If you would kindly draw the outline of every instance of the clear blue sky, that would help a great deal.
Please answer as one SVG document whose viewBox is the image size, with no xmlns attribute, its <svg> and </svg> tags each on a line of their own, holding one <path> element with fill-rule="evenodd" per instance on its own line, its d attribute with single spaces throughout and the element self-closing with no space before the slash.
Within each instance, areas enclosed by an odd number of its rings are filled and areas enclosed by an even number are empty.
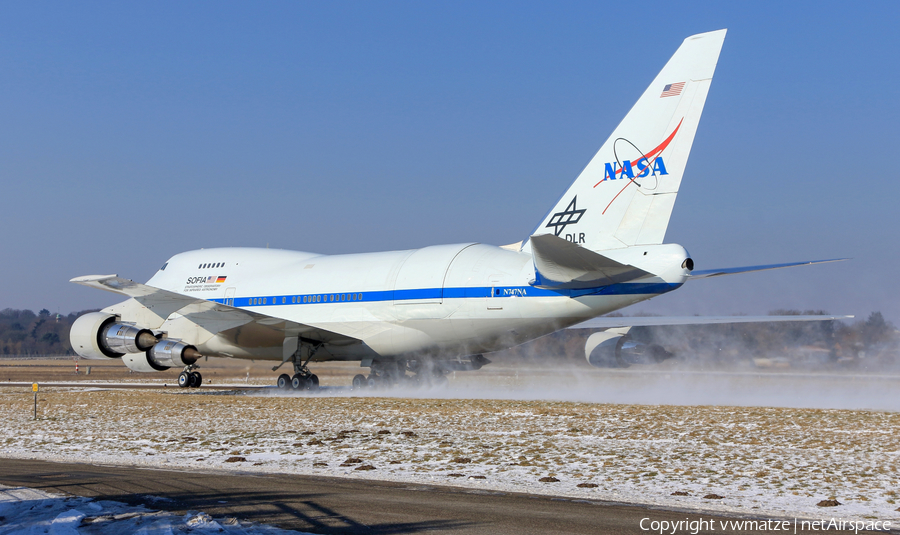
<svg viewBox="0 0 900 535">
<path fill-rule="evenodd" d="M 685 314 L 763 313 L 776 308 L 818 309 L 864 315 L 876 309 L 900 324 L 898 235 L 900 87 L 900 7 L 897 2 L 721 2 L 699 3 L 271 2 L 5 3 L 0 8 L 0 251 L 0 306 L 67 312 L 112 304 L 116 297 L 67 283 L 75 275 L 114 273 L 143 282 L 170 256 L 183 250 L 221 246 L 266 246 L 329 253 L 387 250 L 468 241 L 503 244 L 523 239 L 578 173 L 687 35 L 721 28 L 729 30 L 666 240 L 687 246 L 699 269 L 848 256 L 851 262 L 698 282 L 628 311 Z"/>
</svg>

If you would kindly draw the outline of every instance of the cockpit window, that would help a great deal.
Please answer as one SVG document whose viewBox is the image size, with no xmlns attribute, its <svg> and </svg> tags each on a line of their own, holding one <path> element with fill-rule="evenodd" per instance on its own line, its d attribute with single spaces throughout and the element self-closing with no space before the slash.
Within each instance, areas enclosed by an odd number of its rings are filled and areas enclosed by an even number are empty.
<svg viewBox="0 0 900 535">
<path fill-rule="evenodd" d="M 164 263 L 160 269 L 158 270 L 163 271 L 167 268 L 168 263 Z"/>
</svg>

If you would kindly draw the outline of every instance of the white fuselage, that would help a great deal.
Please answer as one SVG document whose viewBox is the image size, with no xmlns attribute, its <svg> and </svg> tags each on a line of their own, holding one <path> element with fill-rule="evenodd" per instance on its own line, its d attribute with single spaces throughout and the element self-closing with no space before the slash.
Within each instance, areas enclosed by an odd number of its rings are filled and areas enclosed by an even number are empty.
<svg viewBox="0 0 900 535">
<path fill-rule="evenodd" d="M 606 251 L 602 254 L 654 274 L 636 281 L 591 289 L 553 290 L 531 286 L 536 277 L 531 254 L 488 245 L 469 243 L 426 247 L 422 249 L 345 255 L 318 255 L 312 253 L 250 248 L 221 248 L 192 251 L 174 255 L 147 285 L 271 316 L 331 331 L 361 340 L 363 344 L 331 345 L 313 360 L 358 360 L 422 355 L 454 357 L 489 352 L 511 347 L 585 320 L 678 288 L 690 273 L 681 265 L 688 253 L 679 245 L 650 245 Z M 282 359 L 284 336 L 264 336 L 248 331 L 227 338 L 200 330 L 174 313 L 164 327 L 170 336 L 191 341 L 205 354 L 245 358 Z"/>
</svg>

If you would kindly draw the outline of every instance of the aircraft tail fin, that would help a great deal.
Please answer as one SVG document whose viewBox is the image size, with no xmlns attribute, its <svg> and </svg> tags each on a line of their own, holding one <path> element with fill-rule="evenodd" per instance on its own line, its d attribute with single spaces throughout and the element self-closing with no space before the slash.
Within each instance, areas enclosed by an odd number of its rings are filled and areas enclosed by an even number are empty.
<svg viewBox="0 0 900 535">
<path fill-rule="evenodd" d="M 679 48 L 579 176 L 531 235 L 551 234 L 596 251 L 630 246 L 662 243 L 726 33 L 724 29 L 688 37 Z M 530 252 L 531 242 L 527 240 L 522 245 L 523 251 Z"/>
</svg>

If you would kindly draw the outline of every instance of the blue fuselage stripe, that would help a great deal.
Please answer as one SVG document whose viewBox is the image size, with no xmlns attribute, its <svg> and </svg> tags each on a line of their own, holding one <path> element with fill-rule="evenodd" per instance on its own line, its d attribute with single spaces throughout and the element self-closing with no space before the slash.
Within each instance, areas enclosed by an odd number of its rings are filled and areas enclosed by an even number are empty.
<svg viewBox="0 0 900 535">
<path fill-rule="evenodd" d="M 677 289 L 682 284 L 670 283 L 622 283 L 597 288 L 583 289 L 545 289 L 528 286 L 468 287 L 411 289 L 358 292 L 340 292 L 255 296 L 211 299 L 211 301 L 237 307 L 262 306 L 306 305 L 330 303 L 402 301 L 502 297 L 564 297 L 575 298 L 587 296 L 616 295 L 661 294 Z"/>
</svg>

